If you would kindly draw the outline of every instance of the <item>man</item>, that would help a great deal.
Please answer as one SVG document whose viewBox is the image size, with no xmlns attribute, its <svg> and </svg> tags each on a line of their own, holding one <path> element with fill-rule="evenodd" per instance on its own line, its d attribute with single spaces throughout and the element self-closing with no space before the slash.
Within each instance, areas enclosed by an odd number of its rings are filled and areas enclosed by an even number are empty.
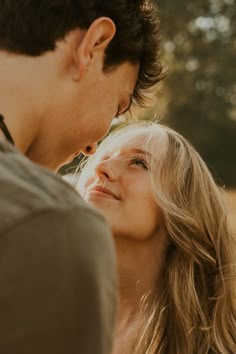
<svg viewBox="0 0 236 354">
<path fill-rule="evenodd" d="M 146 91 L 161 79 L 161 66 L 158 60 L 158 15 L 149 1 L 125 0 L 20 0 L 0 0 L 0 114 L 0 203 L 1 213 L 0 236 L 0 352 L 6 354 L 43 354 L 110 353 L 115 319 L 116 289 L 115 260 L 111 234 L 101 215 L 84 204 L 76 192 L 48 169 L 56 171 L 60 166 L 74 158 L 79 152 L 92 153 L 96 148 L 96 144 L 106 133 L 113 117 L 123 113 L 130 108 L 133 99 L 141 103 Z"/>
</svg>

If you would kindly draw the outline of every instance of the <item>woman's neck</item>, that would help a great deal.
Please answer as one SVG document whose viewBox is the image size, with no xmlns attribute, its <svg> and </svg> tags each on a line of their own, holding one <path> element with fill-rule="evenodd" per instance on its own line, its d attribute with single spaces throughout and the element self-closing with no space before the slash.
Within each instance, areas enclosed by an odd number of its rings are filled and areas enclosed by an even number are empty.
<svg viewBox="0 0 236 354">
<path fill-rule="evenodd" d="M 114 347 L 112 354 L 129 354 L 133 352 L 133 348 L 138 340 L 139 333 L 141 335 L 144 313 L 144 304 L 146 304 L 154 291 L 156 284 L 156 278 L 149 276 L 143 278 L 139 277 L 142 273 L 141 268 L 138 273 L 135 271 L 129 271 L 124 269 L 119 271 L 120 276 L 119 281 L 119 298 L 118 311 L 115 334 Z"/>
<path fill-rule="evenodd" d="M 132 353 L 132 349 L 135 341 L 136 335 L 139 329 L 140 325 L 140 317 L 141 313 L 140 304 L 134 300 L 123 299 L 121 297 L 119 300 L 117 320 L 116 323 L 115 335 L 114 346 L 112 354 L 128 354 Z"/>
<path fill-rule="evenodd" d="M 118 265 L 119 283 L 119 303 L 115 334 L 114 349 L 112 354 L 129 354 L 133 352 L 132 348 L 139 339 L 142 332 L 143 322 L 145 318 L 144 307 L 150 300 L 152 296 L 156 291 L 161 278 L 162 269 L 165 252 L 165 246 L 152 241 L 144 243 L 131 241 L 131 242 L 120 239 L 115 239 L 116 245 Z"/>
<path fill-rule="evenodd" d="M 137 281 L 136 285 L 132 286 L 132 281 L 130 281 L 131 286 L 125 286 L 125 287 L 120 284 L 119 293 L 119 300 L 118 313 L 117 317 L 115 334 L 114 347 L 112 354 L 129 354 L 134 352 L 134 347 L 136 348 L 137 344 L 139 340 L 142 335 L 145 316 L 145 306 L 149 301 L 151 297 L 154 292 L 150 287 L 144 287 L 141 281 Z"/>
</svg>

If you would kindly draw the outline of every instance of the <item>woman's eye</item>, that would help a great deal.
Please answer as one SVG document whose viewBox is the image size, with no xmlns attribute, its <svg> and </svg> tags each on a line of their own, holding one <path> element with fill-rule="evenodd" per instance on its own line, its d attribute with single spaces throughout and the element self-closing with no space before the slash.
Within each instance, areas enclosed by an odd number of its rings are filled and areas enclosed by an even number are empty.
<svg viewBox="0 0 236 354">
<path fill-rule="evenodd" d="M 138 157 L 134 157 L 133 159 L 132 157 L 131 164 L 134 165 L 132 164 L 140 166 L 146 169 L 148 169 L 146 161 L 143 159 Z"/>
<path fill-rule="evenodd" d="M 109 155 L 105 155 L 101 157 L 100 160 L 100 161 L 104 161 L 110 159 L 110 156 Z"/>
</svg>

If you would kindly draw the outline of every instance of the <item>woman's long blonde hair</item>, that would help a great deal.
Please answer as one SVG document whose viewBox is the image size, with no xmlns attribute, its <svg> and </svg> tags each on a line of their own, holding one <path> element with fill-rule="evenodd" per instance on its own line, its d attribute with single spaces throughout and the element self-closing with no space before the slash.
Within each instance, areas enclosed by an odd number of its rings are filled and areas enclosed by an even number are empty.
<svg viewBox="0 0 236 354">
<path fill-rule="evenodd" d="M 229 354 L 236 354 L 236 324 L 235 293 L 235 270 L 234 257 L 236 257 L 236 248 L 234 236 L 229 229 L 227 208 L 224 201 L 223 190 L 217 186 L 206 165 L 196 151 L 186 139 L 171 129 L 153 122 L 136 122 L 122 128 L 114 133 L 119 135 L 126 132 L 147 129 L 150 133 L 150 138 L 147 142 L 155 145 L 156 151 L 151 167 L 151 178 L 156 201 L 163 214 L 166 232 L 170 242 L 168 248 L 165 261 L 161 289 L 158 283 L 156 295 L 143 301 L 144 319 L 134 347 L 134 353 L 149 354 L 208 354 L 212 353 Z"/>
</svg>

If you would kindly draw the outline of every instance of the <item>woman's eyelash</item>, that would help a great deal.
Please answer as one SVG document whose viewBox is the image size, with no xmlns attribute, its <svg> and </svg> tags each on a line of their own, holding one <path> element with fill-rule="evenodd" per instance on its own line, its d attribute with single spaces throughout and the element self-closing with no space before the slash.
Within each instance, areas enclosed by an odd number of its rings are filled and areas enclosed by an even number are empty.
<svg viewBox="0 0 236 354">
<path fill-rule="evenodd" d="M 141 165 L 143 168 L 148 169 L 148 167 L 146 161 L 138 156 L 134 156 L 133 158 L 132 156 L 131 163 L 132 164 Z"/>
</svg>

